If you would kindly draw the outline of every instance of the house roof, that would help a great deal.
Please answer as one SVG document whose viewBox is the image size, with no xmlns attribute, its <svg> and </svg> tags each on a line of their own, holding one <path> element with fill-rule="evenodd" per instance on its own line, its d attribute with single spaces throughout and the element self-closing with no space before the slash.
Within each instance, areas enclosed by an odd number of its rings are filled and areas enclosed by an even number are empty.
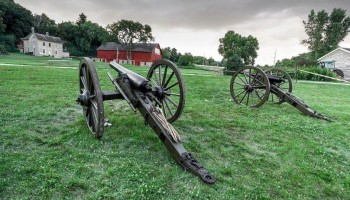
<svg viewBox="0 0 350 200">
<path fill-rule="evenodd" d="M 338 48 L 328 53 L 317 60 L 318 61 L 322 60 L 323 59 L 332 53 L 338 50 L 341 50 L 350 54 L 350 48 L 348 48 L 338 47 Z"/>
<path fill-rule="evenodd" d="M 156 43 L 134 43 L 133 46 L 132 51 L 143 52 L 152 52 L 154 48 L 155 48 L 160 44 Z M 97 48 L 97 50 L 111 50 L 118 51 L 116 50 L 122 51 L 126 51 L 126 49 L 120 44 L 118 44 L 114 42 L 106 42 L 108 43 L 104 44 Z"/>
<path fill-rule="evenodd" d="M 51 42 L 58 43 L 62 43 L 62 44 L 64 43 L 63 40 L 60 39 L 62 38 L 50 36 L 42 34 L 36 33 L 34 33 L 34 34 L 37 38 L 39 40 Z M 33 35 L 33 33 L 29 35 L 24 38 L 20 38 L 23 40 L 29 40 L 29 38 Z"/>
</svg>

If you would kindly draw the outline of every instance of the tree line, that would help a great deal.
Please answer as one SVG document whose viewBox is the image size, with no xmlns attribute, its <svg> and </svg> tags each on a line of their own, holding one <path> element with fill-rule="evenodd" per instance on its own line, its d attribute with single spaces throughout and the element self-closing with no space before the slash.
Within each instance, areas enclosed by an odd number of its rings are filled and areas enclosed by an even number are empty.
<svg viewBox="0 0 350 200">
<path fill-rule="evenodd" d="M 128 52 L 128 57 L 130 57 L 133 44 L 139 42 L 148 42 L 153 40 L 152 29 L 149 25 L 130 20 L 123 19 L 108 25 L 104 28 L 98 24 L 90 21 L 84 13 L 81 13 L 75 22 L 70 21 L 58 23 L 51 19 L 44 13 L 40 15 L 34 14 L 13 0 L 0 0 L 0 51 L 18 51 L 16 45 L 20 39 L 30 34 L 32 26 L 35 28 L 35 32 L 44 34 L 48 32 L 53 36 L 57 36 L 65 41 L 65 46 L 72 56 L 95 56 L 97 47 L 109 41 L 121 44 Z M 277 64 L 288 65 L 298 61 L 315 63 L 316 60 L 330 51 L 336 49 L 341 41 L 347 36 L 350 26 L 350 17 L 348 17 L 344 9 L 335 8 L 330 14 L 323 10 L 316 12 L 312 9 L 307 20 L 302 21 L 308 38 L 301 41 L 301 43 L 307 46 L 310 52 L 298 56 L 292 59 L 284 59 Z M 168 47 L 162 48 L 163 57 L 184 66 L 199 65 L 222 65 L 229 69 L 234 69 L 249 65 L 255 65 L 255 61 L 259 47 L 258 39 L 250 35 L 246 37 L 239 34 L 230 29 L 219 41 L 218 53 L 224 57 L 220 62 L 216 61 L 211 57 L 206 59 L 204 56 L 195 56 L 187 52 L 183 54 L 179 53 L 176 48 L 172 48 Z"/>
</svg>

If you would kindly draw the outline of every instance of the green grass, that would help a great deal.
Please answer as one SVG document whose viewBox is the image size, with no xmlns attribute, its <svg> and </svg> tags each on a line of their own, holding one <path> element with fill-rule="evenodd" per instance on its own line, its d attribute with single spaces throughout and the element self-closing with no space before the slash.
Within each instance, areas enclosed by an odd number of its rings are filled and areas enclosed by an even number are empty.
<svg viewBox="0 0 350 200">
<path fill-rule="evenodd" d="M 105 115 L 114 126 L 106 129 L 104 137 L 100 140 L 95 140 L 85 125 L 81 109 L 75 102 L 78 91 L 78 60 L 48 63 L 53 58 L 40 58 L 16 54 L 8 56 L 0 56 L 0 63 L 10 63 L 14 66 L 0 66 L 0 199 L 97 199 L 101 198 L 112 199 L 350 199 L 350 114 L 349 93 L 350 86 L 306 83 L 298 83 L 294 85 L 294 94 L 307 102 L 311 107 L 335 121 L 328 122 L 306 116 L 288 104 L 276 105 L 268 102 L 258 109 L 253 109 L 234 104 L 230 99 L 229 88 L 230 76 L 217 76 L 212 72 L 190 69 L 181 69 L 187 88 L 187 100 L 183 115 L 173 124 L 182 137 L 184 146 L 217 178 L 217 183 L 211 186 L 202 183 L 199 178 L 181 169 L 164 146 L 150 128 L 145 126 L 141 116 L 132 112 L 125 101 L 105 102 Z M 96 63 L 103 90 L 114 89 L 106 74 L 108 64 Z M 145 76 L 149 68 L 126 66 Z M 59 66 L 73 67 L 68 69 L 53 68 Z"/>
</svg>

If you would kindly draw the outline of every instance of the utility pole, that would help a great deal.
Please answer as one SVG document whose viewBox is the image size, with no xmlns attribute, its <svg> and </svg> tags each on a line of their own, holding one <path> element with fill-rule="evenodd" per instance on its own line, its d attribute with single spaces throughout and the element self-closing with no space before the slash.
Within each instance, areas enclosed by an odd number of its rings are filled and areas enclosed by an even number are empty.
<svg viewBox="0 0 350 200">
<path fill-rule="evenodd" d="M 274 55 L 274 65 L 276 65 L 276 58 L 277 50 L 276 48 Z"/>
</svg>

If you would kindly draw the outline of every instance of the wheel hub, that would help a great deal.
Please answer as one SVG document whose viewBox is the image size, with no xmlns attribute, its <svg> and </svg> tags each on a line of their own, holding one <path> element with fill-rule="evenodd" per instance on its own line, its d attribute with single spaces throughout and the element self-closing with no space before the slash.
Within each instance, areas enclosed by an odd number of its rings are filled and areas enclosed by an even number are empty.
<svg viewBox="0 0 350 200">
<path fill-rule="evenodd" d="M 252 92 L 254 89 L 252 85 L 248 84 L 247 83 L 244 87 L 244 89 L 248 92 Z"/>
<path fill-rule="evenodd" d="M 171 91 L 167 90 L 166 91 L 161 87 L 157 86 L 156 88 L 155 86 L 156 91 L 156 95 L 159 99 L 163 99 L 165 95 L 170 95 L 168 93 Z"/>
<path fill-rule="evenodd" d="M 90 106 L 90 100 L 89 102 L 90 98 L 90 93 L 88 91 L 84 91 L 83 93 L 79 95 L 76 101 L 82 106 L 88 106 L 86 107 Z"/>
</svg>

